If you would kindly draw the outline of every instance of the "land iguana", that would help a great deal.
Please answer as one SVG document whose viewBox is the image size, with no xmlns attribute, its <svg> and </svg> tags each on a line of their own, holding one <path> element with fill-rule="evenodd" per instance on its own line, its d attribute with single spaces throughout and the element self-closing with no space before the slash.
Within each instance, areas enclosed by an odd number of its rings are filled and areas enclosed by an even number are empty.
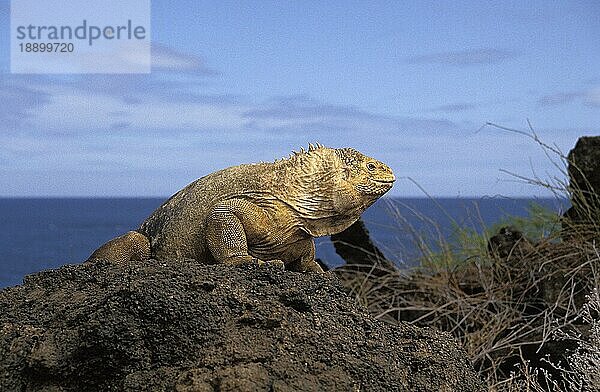
<svg viewBox="0 0 600 392">
<path fill-rule="evenodd" d="M 192 259 L 208 263 L 222 262 L 235 265 L 245 263 L 273 263 L 290 270 L 324 272 L 314 259 L 315 253 L 314 237 L 330 235 L 341 232 L 355 222 L 366 209 L 391 188 L 396 177 L 388 166 L 351 148 L 332 149 L 317 144 L 293 153 L 289 157 L 268 163 L 245 164 L 224 169 L 200 178 L 176 193 L 150 215 L 136 231 L 131 231 L 104 244 L 91 255 L 88 261 L 103 259 L 119 262 L 149 259 Z"/>
</svg>

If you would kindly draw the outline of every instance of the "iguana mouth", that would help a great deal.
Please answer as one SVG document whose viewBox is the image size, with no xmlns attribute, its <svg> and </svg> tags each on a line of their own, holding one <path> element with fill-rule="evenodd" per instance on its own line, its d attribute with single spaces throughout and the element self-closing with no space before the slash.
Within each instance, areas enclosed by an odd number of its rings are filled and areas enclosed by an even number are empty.
<svg viewBox="0 0 600 392">
<path fill-rule="evenodd" d="M 390 184 L 395 182 L 395 179 L 390 179 L 386 180 L 380 179 L 373 179 L 374 182 L 386 184 Z"/>
</svg>

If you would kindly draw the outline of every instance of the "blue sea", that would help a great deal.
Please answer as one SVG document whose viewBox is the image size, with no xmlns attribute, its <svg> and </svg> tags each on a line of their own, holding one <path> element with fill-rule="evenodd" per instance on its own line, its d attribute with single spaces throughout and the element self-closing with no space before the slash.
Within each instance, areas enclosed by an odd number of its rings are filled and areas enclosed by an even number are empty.
<svg viewBox="0 0 600 392">
<path fill-rule="evenodd" d="M 17 198 L 13 199 L 0 199 L 0 288 L 20 284 L 24 276 L 31 273 L 64 265 L 82 262 L 101 244 L 129 230 L 137 228 L 144 219 L 166 199 L 158 198 L 53 198 L 46 199 Z M 379 201 L 364 213 L 363 218 L 373 239 L 387 257 L 400 265 L 413 266 L 417 251 L 414 240 L 414 233 L 450 238 L 457 226 L 466 226 L 480 232 L 484 226 L 496 223 L 508 216 L 526 216 L 530 205 L 534 202 L 557 212 L 564 211 L 567 203 L 563 200 L 551 199 L 470 198 L 426 199 L 387 198 Z M 343 263 L 328 238 L 321 238 L 316 241 L 318 257 L 332 267 Z"/>
</svg>

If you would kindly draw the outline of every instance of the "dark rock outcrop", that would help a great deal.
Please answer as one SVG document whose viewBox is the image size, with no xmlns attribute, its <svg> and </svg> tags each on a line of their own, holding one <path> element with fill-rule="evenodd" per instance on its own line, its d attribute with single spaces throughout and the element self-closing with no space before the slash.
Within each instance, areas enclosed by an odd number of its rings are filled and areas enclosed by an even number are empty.
<svg viewBox="0 0 600 392">
<path fill-rule="evenodd" d="M 368 231 L 362 219 L 360 219 L 342 232 L 330 236 L 330 238 L 335 248 L 337 254 L 346 261 L 345 265 L 340 268 L 345 271 L 352 270 L 367 271 L 378 276 L 385 275 L 396 269 L 394 265 L 391 261 L 387 260 L 385 256 L 374 243 L 371 239 Z"/>
<path fill-rule="evenodd" d="M 448 334 L 407 324 L 391 326 L 373 318 L 347 295 L 333 274 L 305 274 L 251 266 L 238 268 L 218 265 L 151 260 L 147 262 L 117 265 L 101 262 L 70 266 L 29 276 L 22 285 L 0 291 L 0 391 L 94 391 L 99 390 L 154 391 L 481 391 L 483 387 L 465 354 Z"/>
<path fill-rule="evenodd" d="M 600 231 L 600 136 L 584 137 L 579 138 L 574 148 L 569 152 L 568 159 L 569 189 L 572 195 L 571 202 L 572 206 L 565 214 L 566 219 L 563 224 L 564 232 L 563 237 L 570 238 L 575 236 L 587 239 L 591 233 L 592 236 Z"/>
<path fill-rule="evenodd" d="M 533 250 L 534 246 L 532 242 L 524 236 L 522 232 L 511 226 L 504 226 L 498 230 L 498 232 L 488 240 L 487 246 L 488 254 L 494 258 L 506 259 L 523 258 L 530 254 Z"/>
</svg>

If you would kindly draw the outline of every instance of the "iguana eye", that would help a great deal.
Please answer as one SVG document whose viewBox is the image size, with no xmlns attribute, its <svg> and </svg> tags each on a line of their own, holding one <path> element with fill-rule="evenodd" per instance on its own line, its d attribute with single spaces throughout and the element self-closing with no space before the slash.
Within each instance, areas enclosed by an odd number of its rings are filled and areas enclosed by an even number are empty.
<svg viewBox="0 0 600 392">
<path fill-rule="evenodd" d="M 367 165 L 367 169 L 370 171 L 374 171 L 376 167 L 375 164 L 371 163 L 368 163 Z"/>
</svg>

